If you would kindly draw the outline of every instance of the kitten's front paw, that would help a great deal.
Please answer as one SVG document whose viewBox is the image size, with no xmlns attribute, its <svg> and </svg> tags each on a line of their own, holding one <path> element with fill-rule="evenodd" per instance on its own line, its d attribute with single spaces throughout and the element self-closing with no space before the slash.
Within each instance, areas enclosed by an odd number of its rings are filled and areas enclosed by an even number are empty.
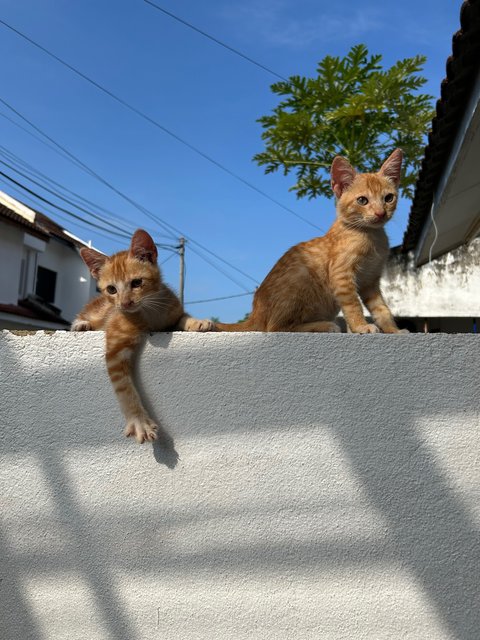
<svg viewBox="0 0 480 640">
<path fill-rule="evenodd" d="M 208 319 L 204 319 L 188 318 L 185 325 L 185 331 L 202 332 L 215 331 L 215 323 Z"/>
<path fill-rule="evenodd" d="M 72 324 L 70 330 L 71 331 L 88 331 L 92 330 L 92 326 L 91 323 L 85 320 L 77 319 L 75 319 Z"/>
<path fill-rule="evenodd" d="M 380 333 L 381 332 L 379 328 L 374 324 L 366 324 L 360 326 L 354 331 L 355 333 L 364 334 L 370 333 L 371 334 L 376 333 Z"/>
<path fill-rule="evenodd" d="M 133 418 L 128 421 L 124 433 L 126 437 L 135 437 L 136 441 L 141 444 L 144 442 L 153 441 L 157 439 L 157 426 L 149 417 L 144 417 L 142 418 Z"/>
</svg>

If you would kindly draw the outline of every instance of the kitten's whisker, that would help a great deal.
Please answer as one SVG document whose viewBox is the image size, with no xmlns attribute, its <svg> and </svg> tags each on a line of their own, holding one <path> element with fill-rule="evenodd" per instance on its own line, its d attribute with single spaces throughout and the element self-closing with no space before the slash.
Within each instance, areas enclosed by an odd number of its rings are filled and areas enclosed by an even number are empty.
<svg viewBox="0 0 480 640">
<path fill-rule="evenodd" d="M 141 308 L 147 310 L 160 311 L 164 310 L 168 310 L 171 306 L 167 304 L 160 304 L 156 303 L 149 301 L 151 302 L 142 302 L 141 304 Z"/>
</svg>

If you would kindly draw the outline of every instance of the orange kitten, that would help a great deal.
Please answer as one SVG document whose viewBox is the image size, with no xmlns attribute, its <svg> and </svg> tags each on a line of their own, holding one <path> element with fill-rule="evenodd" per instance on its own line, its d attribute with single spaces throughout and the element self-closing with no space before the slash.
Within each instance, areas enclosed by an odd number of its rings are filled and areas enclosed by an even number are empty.
<svg viewBox="0 0 480 640">
<path fill-rule="evenodd" d="M 106 330 L 106 360 L 109 375 L 127 424 L 125 431 L 126 437 L 133 436 L 140 442 L 156 440 L 157 426 L 147 413 L 135 388 L 133 381 L 132 359 L 144 333 L 150 331 L 184 330 L 189 331 L 208 331 L 214 328 L 212 321 L 195 319 L 186 314 L 179 300 L 172 290 L 163 283 L 157 263 L 157 248 L 148 233 L 140 229 L 133 234 L 129 251 L 122 251 L 110 257 L 101 254 L 92 249 L 84 248 L 80 252 L 93 277 L 97 279 L 101 294 L 87 304 L 74 321 L 71 331 Z"/>
<path fill-rule="evenodd" d="M 400 332 L 389 309 L 382 296 L 379 285 L 380 278 L 388 253 L 388 242 L 384 227 L 396 209 L 403 153 L 397 148 L 384 163 L 377 174 L 357 174 L 346 159 L 338 156 L 334 159 L 331 170 L 332 187 L 337 199 L 337 219 L 325 235 L 297 245 L 288 250 L 272 269 L 255 293 L 252 312 L 246 321 L 234 324 L 217 323 L 216 328 L 222 331 L 283 331 L 306 332 L 340 332 L 335 319 L 341 309 L 350 330 L 355 333 Z M 368 324 L 365 318 L 360 300 L 364 302 L 376 324 Z"/>
</svg>

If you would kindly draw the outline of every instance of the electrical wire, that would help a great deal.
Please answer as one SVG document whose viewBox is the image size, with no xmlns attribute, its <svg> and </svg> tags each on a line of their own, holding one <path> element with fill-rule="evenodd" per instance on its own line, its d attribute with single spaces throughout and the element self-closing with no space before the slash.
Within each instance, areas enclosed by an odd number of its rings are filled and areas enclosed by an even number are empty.
<svg viewBox="0 0 480 640">
<path fill-rule="evenodd" d="M 265 71 L 281 80 L 288 82 L 288 79 L 250 57 L 243 53 L 195 26 L 192 24 L 170 12 L 157 4 L 148 0 L 144 0 L 144 2 L 150 5 L 159 11 L 191 29 L 219 45 Z"/>
<path fill-rule="evenodd" d="M 0 177 L 17 186 L 16 191 L 21 193 L 24 191 L 30 196 L 30 200 L 34 201 L 33 198 L 39 199 L 44 203 L 61 211 L 87 225 L 100 229 L 102 228 L 63 208 L 56 205 L 20 183 L 1 171 L 0 172 Z M 248 292 L 219 298 L 214 298 L 207 300 L 193 301 L 188 304 L 195 304 L 199 303 L 232 298 L 253 294 L 255 292 Z M 160 265 L 164 264 L 175 255 L 178 255 L 178 247 L 173 247 L 156 243 L 157 247 L 173 251 L 171 255 L 161 262 Z M 36 181 L 31 180 L 33 183 L 67 202 L 71 202 L 48 189 Z M 213 267 L 219 268 L 210 261 L 199 253 L 195 248 L 191 250 Z M 1 160 L 0 163 L 5 165 L 15 171 L 20 175 L 28 179 L 30 178 Z M 234 279 L 226 272 L 221 270 L 224 275 L 242 288 L 244 286 Z M 112 232 L 110 230 L 110 234 L 129 239 L 128 235 Z M 105 237 L 111 237 L 101 233 L 100 234 Z M 91 213 L 83 209 L 84 212 Z M 108 231 L 106 228 L 102 230 Z"/>
<path fill-rule="evenodd" d="M 110 97 L 134 113 L 176 140 L 208 161 L 229 175 L 264 197 L 284 210 L 293 215 L 307 224 L 323 232 L 324 230 L 320 227 L 280 202 L 231 170 L 224 165 L 207 154 L 157 121 L 126 101 L 67 62 L 20 31 L 3 20 L 0 19 L 0 24 L 4 26 L 43 52 Z"/>
<path fill-rule="evenodd" d="M 214 268 L 221 273 L 228 279 L 245 291 L 247 291 L 248 287 L 241 283 L 227 272 L 223 269 L 214 263 L 208 258 L 200 253 L 196 247 L 190 245 L 190 250 L 192 251 L 202 259 L 209 264 Z"/>
<path fill-rule="evenodd" d="M 76 219 L 85 223 L 85 219 L 43 197 L 6 174 L 2 171 L 0 171 L 0 176 L 1 176 L 10 182 L 42 202 Z M 124 239 L 129 237 L 128 235 L 107 229 L 92 222 L 88 222 L 89 225 L 103 231 L 107 231 L 113 235 L 115 235 Z"/>
<path fill-rule="evenodd" d="M 103 227 L 85 219 L 71 211 L 61 207 L 32 190 L 1 171 L 0 172 L 0 176 L 20 189 L 43 203 L 48 205 L 83 223 L 114 236 L 129 240 L 131 235 L 119 232 Z M 176 248 L 171 245 L 167 245 L 155 243 L 160 248 L 177 253 Z M 0 160 L 3 165 L 4 163 Z"/>
<path fill-rule="evenodd" d="M 166 259 L 159 263 L 159 266 L 163 265 L 175 255 L 175 254 L 171 253 L 173 254 L 169 255 Z M 177 254 L 178 256 L 178 251 Z"/>
<path fill-rule="evenodd" d="M 63 158 L 70 162 L 78 168 L 82 168 L 81 165 L 72 158 L 71 158 L 59 148 L 56 147 L 40 137 L 5 114 L 0 111 L 0 116 L 13 124 L 18 128 L 22 130 L 35 139 L 48 148 L 52 150 Z M 14 111 L 13 107 L 11 111 Z M 25 118 L 24 120 L 28 122 Z M 18 113 L 19 117 L 21 117 Z"/>
<path fill-rule="evenodd" d="M 177 239 L 170 229 L 172 229 L 181 236 L 183 236 L 191 242 L 213 256 L 218 260 L 226 264 L 232 269 L 237 271 L 257 284 L 259 284 L 257 280 L 223 258 L 177 228 L 150 211 L 121 191 L 92 169 L 67 149 L 57 142 L 2 98 L 0 96 L 0 102 L 30 126 L 62 151 L 79 167 L 118 195 L 158 224 L 167 231 L 172 238 Z M 215 268 L 221 272 L 217 265 Z"/>
<path fill-rule="evenodd" d="M 103 218 L 66 198 L 54 190 L 50 189 L 4 161 L 0 159 L 0 164 L 4 165 L 18 174 L 40 188 L 70 205 L 100 221 L 100 222 L 104 222 Z M 130 234 L 116 224 L 110 223 L 110 226 L 120 232 L 121 236 L 127 239 L 130 239 Z M 74 215 L 72 212 L 68 213 L 67 210 L 60 208 L 32 191 L 31 194 L 48 204 L 62 211 L 62 210 L 70 215 Z M 160 248 L 170 249 L 175 248 L 171 245 L 168 245 L 155 242 L 156 246 Z M 79 219 L 82 220 L 87 224 L 92 224 L 91 221 L 85 220 L 79 216 L 75 216 Z M 9 180 L 12 180 L 6 174 L 2 174 Z M 28 189 L 21 184 L 21 188 L 26 190 Z M 107 228 L 102 229 L 105 231 L 111 231 Z M 120 234 L 112 232 L 115 235 L 119 236 Z M 96 226 L 100 229 L 103 227 Z"/>
<path fill-rule="evenodd" d="M 57 192 L 43 185 L 39 182 L 13 166 L 5 161 L 0 159 L 0 163 L 27 180 L 36 186 L 41 188 L 48 193 L 58 198 L 64 202 L 72 206 L 72 205 L 84 213 L 85 213 L 102 222 L 104 221 L 102 217 L 95 214 L 66 198 Z M 120 232 L 123 237 L 128 237 L 128 233 L 123 228 L 112 223 L 110 226 Z M 55 206 L 54 204 L 45 200 L 40 196 L 34 192 L 30 192 L 34 195 L 51 206 Z M 11 179 L 5 174 L 3 174 L 9 181 Z M 105 232 L 109 229 L 104 228 Z M 22 184 L 21 188 L 24 188 Z"/>
<path fill-rule="evenodd" d="M 72 196 L 80 202 L 93 206 L 96 211 L 102 211 L 111 216 L 111 219 L 124 224 L 130 228 L 133 232 L 137 227 L 137 225 L 133 225 L 129 220 L 90 200 L 71 190 L 43 173 L 2 145 L 0 145 L 0 154 L 7 158 L 14 165 L 20 166 L 24 170 L 31 173 L 35 176 L 44 180 L 51 184 L 56 186 Z M 156 237 L 167 237 L 146 227 L 142 227 Z M 108 219 L 102 218 L 102 220 L 110 222 Z M 15 124 L 14 120 L 10 120 Z M 43 142 L 39 137 L 39 141 Z"/>
<path fill-rule="evenodd" d="M 33 197 L 25 193 L 0 176 L 0 182 L 7 186 L 10 193 L 18 194 L 24 203 L 29 203 L 33 207 L 37 206 L 37 203 Z M 46 205 L 42 205 L 43 212 L 50 215 L 56 221 L 68 224 L 72 224 L 70 219 L 60 214 L 56 211 L 54 212 Z M 109 234 L 96 230 L 95 233 L 99 236 L 107 239 L 121 246 L 124 244 Z M 89 225 L 81 222 L 74 223 L 80 228 L 85 231 L 89 230 Z"/>
<path fill-rule="evenodd" d="M 245 293 L 219 297 L 207 299 L 190 301 L 185 303 L 185 305 L 190 305 L 194 304 L 207 303 L 209 302 L 225 300 L 234 298 L 243 297 L 248 295 L 252 295 L 256 292 L 255 291 L 251 291 Z"/>
</svg>

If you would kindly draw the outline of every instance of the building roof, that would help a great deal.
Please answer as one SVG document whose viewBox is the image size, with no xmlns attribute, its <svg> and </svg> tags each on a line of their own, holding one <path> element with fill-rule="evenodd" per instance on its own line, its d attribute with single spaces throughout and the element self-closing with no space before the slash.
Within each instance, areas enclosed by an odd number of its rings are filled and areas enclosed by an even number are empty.
<svg viewBox="0 0 480 640">
<path fill-rule="evenodd" d="M 46 231 L 41 229 L 35 222 L 32 222 L 18 213 L 11 209 L 0 201 L 0 220 L 3 219 L 9 221 L 17 226 L 25 227 L 31 234 L 41 238 L 48 241 L 49 235 Z"/>
<path fill-rule="evenodd" d="M 403 241 L 402 250 L 407 251 L 415 249 L 420 239 L 432 206 L 435 191 L 445 169 L 479 73 L 480 49 L 480 0 L 465 0 L 461 6 L 460 17 L 461 29 L 452 36 L 452 54 L 446 61 L 446 76 L 441 85 L 441 96 L 436 105 L 436 114 L 432 122 L 432 126 L 418 178 L 407 229 Z"/>
<path fill-rule="evenodd" d="M 22 226 L 30 233 L 47 241 L 52 237 L 74 247 L 80 248 L 91 245 L 68 232 L 60 225 L 46 215 L 27 206 L 1 191 L 0 192 L 0 220 L 3 218 L 18 226 Z"/>
</svg>

